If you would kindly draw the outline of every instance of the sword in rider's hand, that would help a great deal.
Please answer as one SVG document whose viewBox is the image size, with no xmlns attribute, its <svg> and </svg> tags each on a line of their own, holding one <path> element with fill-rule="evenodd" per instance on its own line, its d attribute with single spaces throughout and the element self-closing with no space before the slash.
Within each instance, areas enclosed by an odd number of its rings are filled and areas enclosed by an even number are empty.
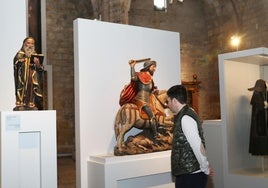
<svg viewBox="0 0 268 188">
<path fill-rule="evenodd" d="M 151 58 L 143 58 L 145 59 L 132 60 L 129 61 L 129 64 L 134 63 L 132 62 L 139 63 L 151 60 Z"/>
</svg>

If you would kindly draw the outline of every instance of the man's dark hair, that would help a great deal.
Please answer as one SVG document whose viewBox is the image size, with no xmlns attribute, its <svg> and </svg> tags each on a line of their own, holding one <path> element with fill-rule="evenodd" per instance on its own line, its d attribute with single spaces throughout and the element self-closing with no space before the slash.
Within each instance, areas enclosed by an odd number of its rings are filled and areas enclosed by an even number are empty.
<svg viewBox="0 0 268 188">
<path fill-rule="evenodd" d="M 174 85 L 176 86 L 172 86 L 169 90 L 168 88 L 167 95 L 171 100 L 174 98 L 178 100 L 181 104 L 183 104 L 187 103 L 187 91 L 185 87 L 186 86 L 180 85 Z"/>
</svg>

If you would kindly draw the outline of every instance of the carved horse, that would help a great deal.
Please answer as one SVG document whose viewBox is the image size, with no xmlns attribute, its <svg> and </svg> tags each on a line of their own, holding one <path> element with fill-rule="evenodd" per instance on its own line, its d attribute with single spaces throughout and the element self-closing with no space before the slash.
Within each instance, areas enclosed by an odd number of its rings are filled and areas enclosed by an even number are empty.
<svg viewBox="0 0 268 188">
<path fill-rule="evenodd" d="M 119 109 L 116 116 L 114 129 L 117 142 L 117 147 L 118 151 L 122 151 L 122 148 L 125 146 L 124 139 L 125 134 L 129 131 L 134 127 L 140 129 L 150 128 L 149 120 L 148 120 L 141 118 L 140 112 L 138 108 L 135 104 L 130 103 L 126 103 Z M 169 110 L 164 104 L 167 98 L 166 91 L 161 91 L 157 96 L 153 94 L 152 97 L 152 103 L 159 113 L 155 115 L 158 122 L 160 126 L 171 128 L 173 125 L 173 121 L 172 123 L 173 116 L 171 112 L 167 110 Z"/>
</svg>

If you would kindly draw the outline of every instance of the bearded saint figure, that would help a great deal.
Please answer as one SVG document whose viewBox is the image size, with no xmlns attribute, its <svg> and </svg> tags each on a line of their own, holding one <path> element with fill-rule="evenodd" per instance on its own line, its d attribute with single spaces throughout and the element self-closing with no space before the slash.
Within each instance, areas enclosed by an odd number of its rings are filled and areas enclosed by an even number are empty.
<svg viewBox="0 0 268 188">
<path fill-rule="evenodd" d="M 28 37 L 24 39 L 24 40 L 21 48 L 15 56 L 13 61 L 14 65 L 14 73 L 15 87 L 16 105 L 13 111 L 24 110 L 38 110 L 36 103 L 38 99 L 42 98 L 41 82 L 40 84 L 43 71 L 44 71 L 42 63 L 43 59 L 43 54 L 37 54 L 35 50 L 35 41 L 32 37 Z"/>
</svg>

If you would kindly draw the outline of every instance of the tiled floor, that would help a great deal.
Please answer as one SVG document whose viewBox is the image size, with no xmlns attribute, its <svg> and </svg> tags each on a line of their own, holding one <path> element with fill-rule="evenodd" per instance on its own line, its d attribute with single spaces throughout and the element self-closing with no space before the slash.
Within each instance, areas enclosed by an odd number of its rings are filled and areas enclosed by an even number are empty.
<svg viewBox="0 0 268 188">
<path fill-rule="evenodd" d="M 76 186 L 76 180 L 75 163 L 75 159 L 74 161 L 72 157 L 58 157 L 57 160 L 57 166 L 58 184 L 58 188 L 75 188 Z"/>
</svg>

